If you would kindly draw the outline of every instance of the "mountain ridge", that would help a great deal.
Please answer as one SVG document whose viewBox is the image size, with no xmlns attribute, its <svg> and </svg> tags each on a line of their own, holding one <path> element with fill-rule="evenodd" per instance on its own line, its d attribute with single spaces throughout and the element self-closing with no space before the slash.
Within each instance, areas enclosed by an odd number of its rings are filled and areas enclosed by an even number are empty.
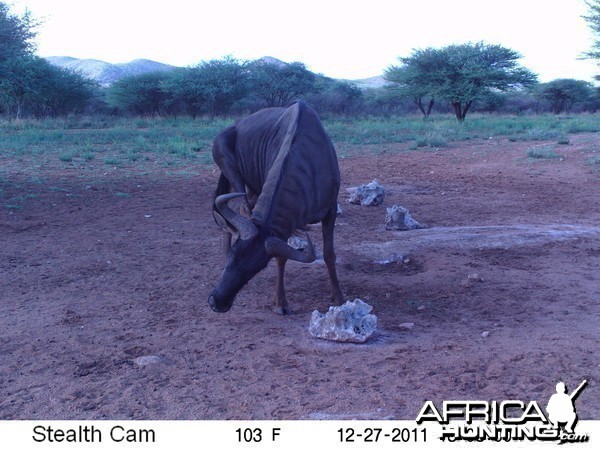
<svg viewBox="0 0 600 450">
<path fill-rule="evenodd" d="M 115 64 L 95 59 L 82 59 L 66 56 L 52 56 L 45 58 L 50 64 L 79 72 L 83 76 L 96 81 L 103 86 L 108 86 L 120 79 L 127 76 L 133 76 L 151 72 L 169 71 L 177 67 L 151 60 L 139 58 L 126 63 L 117 63 Z"/>
<path fill-rule="evenodd" d="M 96 81 L 103 86 L 109 86 L 120 79 L 129 76 L 134 76 L 152 72 L 174 70 L 178 67 L 143 58 L 135 59 L 126 63 L 110 63 L 96 59 L 83 59 L 67 56 L 51 56 L 45 58 L 50 64 L 76 71 L 85 77 Z M 352 83 L 361 89 L 378 88 L 386 85 L 387 83 L 382 75 L 367 78 L 354 80 L 346 79 L 339 80 Z M 278 59 L 268 56 L 258 59 L 270 64 L 283 65 L 288 64 Z"/>
</svg>

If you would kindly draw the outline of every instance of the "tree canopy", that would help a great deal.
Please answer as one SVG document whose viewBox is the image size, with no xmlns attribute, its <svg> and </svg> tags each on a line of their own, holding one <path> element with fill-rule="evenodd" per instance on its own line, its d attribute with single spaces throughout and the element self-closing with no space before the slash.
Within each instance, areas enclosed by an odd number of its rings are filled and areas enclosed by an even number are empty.
<svg viewBox="0 0 600 450">
<path fill-rule="evenodd" d="M 316 79 L 315 74 L 309 71 L 303 63 L 295 62 L 288 64 L 280 64 L 262 60 L 258 60 L 249 65 L 249 72 L 251 88 L 254 94 L 259 98 L 263 100 L 268 107 L 277 106 L 282 106 L 288 103 L 293 99 L 314 89 Z"/>
<path fill-rule="evenodd" d="M 595 35 L 595 41 L 592 47 L 592 49 L 585 53 L 586 57 L 593 59 L 597 59 L 600 64 L 600 0 L 589 0 L 585 2 L 589 9 L 588 14 L 584 18 L 587 22 L 590 28 Z M 600 79 L 600 75 L 596 77 Z"/>
<path fill-rule="evenodd" d="M 519 54 L 515 51 L 501 46 L 480 42 L 476 43 L 452 45 L 442 48 L 429 48 L 422 50 L 416 50 L 408 57 L 400 59 L 401 65 L 388 67 L 385 74 L 386 79 L 399 88 L 404 94 L 412 97 L 423 113 L 427 115 L 420 100 L 428 95 L 430 99 L 429 111 L 435 99 L 441 99 L 450 103 L 458 120 L 463 121 L 474 101 L 493 91 L 504 91 L 534 84 L 537 79 L 536 75 L 518 64 Z"/>
<path fill-rule="evenodd" d="M 411 98 L 425 117 L 428 117 L 435 102 L 435 88 L 438 82 L 433 68 L 438 67 L 440 63 L 440 58 L 444 55 L 437 49 L 432 48 L 414 50 L 412 55 L 398 58 L 401 63 L 401 66 L 391 66 L 385 71 L 384 78 L 392 84 L 393 88 L 402 96 Z M 427 107 L 425 108 L 424 99 L 428 97 Z"/>
<path fill-rule="evenodd" d="M 231 57 L 227 57 L 220 60 L 212 60 L 193 67 L 178 69 L 167 75 L 161 86 L 171 105 L 177 109 L 182 109 L 193 116 L 204 113 L 214 116 L 226 114 L 234 103 L 244 98 L 247 92 L 247 76 L 245 72 L 245 64 Z"/>
<path fill-rule="evenodd" d="M 589 84 L 575 80 L 556 80 L 535 90 L 520 89 L 535 84 L 537 76 L 518 64 L 519 54 L 510 49 L 481 42 L 415 50 L 387 69 L 384 76 L 393 88 L 372 87 L 366 82 L 360 88 L 352 82 L 332 79 L 312 72 L 301 62 L 285 63 L 272 58 L 264 58 L 254 61 L 240 61 L 230 57 L 204 62 L 192 67 L 176 68 L 168 72 L 147 73 L 122 79 L 108 87 L 103 87 L 75 72 L 56 67 L 34 54 L 37 22 L 28 11 L 20 15 L 12 13 L 8 4 L 0 0 L 0 114 L 3 118 L 40 117 L 100 111 L 138 115 L 176 115 L 181 114 L 218 116 L 251 112 L 266 106 L 284 106 L 297 98 L 303 98 L 315 106 L 320 113 L 381 115 L 406 113 L 412 110 L 411 101 L 427 117 L 432 111 L 453 112 L 461 122 L 469 111 L 557 112 L 576 110 L 597 111 L 600 107 L 600 98 L 591 91 Z M 594 47 L 586 56 L 600 60 L 600 0 L 588 0 L 589 13 L 585 18 L 598 37 Z"/>
<path fill-rule="evenodd" d="M 581 80 L 569 79 L 558 79 L 550 82 L 541 84 L 537 87 L 536 92 L 537 97 L 548 102 L 552 110 L 555 114 L 559 114 L 563 112 L 569 113 L 574 104 L 578 102 L 583 102 L 590 99 L 593 95 L 593 89 L 590 83 Z"/>
<path fill-rule="evenodd" d="M 313 94 L 324 108 L 339 111 L 346 111 L 360 101 L 362 92 L 348 83 L 343 83 L 313 74 L 300 62 L 286 63 L 260 60 L 251 62 L 242 62 L 230 57 L 204 62 L 194 67 L 181 68 L 171 71 L 124 78 L 114 83 L 108 90 L 107 98 L 111 106 L 128 113 L 146 115 L 183 113 L 195 116 L 205 114 L 215 117 L 229 113 L 233 106 L 240 103 L 251 109 L 267 106 L 283 106 L 302 95 L 309 96 Z M 323 95 L 317 98 L 317 92 Z M 346 101 L 348 105 L 341 105 Z"/>
<path fill-rule="evenodd" d="M 108 92 L 107 99 L 109 106 L 129 113 L 141 115 L 145 114 L 160 115 L 165 107 L 167 96 L 164 91 L 163 84 L 167 78 L 167 74 L 163 72 L 154 72 L 145 74 L 127 77 L 120 79 L 113 84 Z"/>
<path fill-rule="evenodd" d="M 31 14 L 27 10 L 21 17 L 11 13 L 8 5 L 0 1 L 0 63 L 30 54 L 34 51 L 35 47 L 33 40 L 36 35 L 35 28 L 37 24 L 32 18 Z"/>
<path fill-rule="evenodd" d="M 9 118 L 20 118 L 25 111 L 36 117 L 65 114 L 82 109 L 94 95 L 92 82 L 75 73 L 52 66 L 45 60 L 34 55 L 35 45 L 33 41 L 36 35 L 35 28 L 37 24 L 27 11 L 21 16 L 13 15 L 5 3 L 0 2 L 0 113 L 4 113 Z"/>
</svg>

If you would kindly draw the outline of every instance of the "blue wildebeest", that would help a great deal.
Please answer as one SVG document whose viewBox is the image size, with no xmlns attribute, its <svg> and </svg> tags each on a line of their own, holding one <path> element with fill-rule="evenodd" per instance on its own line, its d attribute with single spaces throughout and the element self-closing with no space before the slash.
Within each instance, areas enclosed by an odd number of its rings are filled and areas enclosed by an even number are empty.
<svg viewBox="0 0 600 450">
<path fill-rule="evenodd" d="M 236 295 L 250 279 L 266 267 L 271 258 L 277 258 L 278 275 L 275 296 L 275 311 L 281 314 L 290 314 L 283 281 L 286 261 L 290 259 L 302 262 L 311 262 L 315 260 L 314 248 L 309 237 L 306 249 L 294 249 L 286 241 L 297 230 L 314 223 L 322 222 L 324 260 L 328 269 L 332 299 L 340 305 L 343 300 L 336 271 L 333 239 L 340 179 L 339 169 L 335 150 L 315 111 L 303 102 L 299 101 L 286 108 L 267 108 L 254 113 L 221 132 L 214 140 L 213 157 L 221 172 L 213 206 L 213 214 L 217 223 L 225 230 L 224 246 L 227 257 L 226 264 L 218 284 L 209 297 L 208 303 L 215 312 L 227 312 L 231 307 Z M 236 197 L 242 197 L 242 215 L 227 204 Z M 231 244 L 231 235 L 238 239 Z"/>
</svg>

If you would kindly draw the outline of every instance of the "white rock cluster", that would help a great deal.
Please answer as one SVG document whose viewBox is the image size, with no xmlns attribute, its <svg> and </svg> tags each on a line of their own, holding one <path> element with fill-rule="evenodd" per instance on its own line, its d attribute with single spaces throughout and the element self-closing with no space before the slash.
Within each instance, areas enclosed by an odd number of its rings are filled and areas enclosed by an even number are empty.
<svg viewBox="0 0 600 450">
<path fill-rule="evenodd" d="M 354 204 L 358 204 L 368 206 L 377 206 L 383 202 L 385 195 L 385 191 L 382 185 L 377 182 L 377 180 L 373 180 L 372 182 L 358 187 L 348 188 L 347 191 L 351 194 L 347 202 Z"/>
<path fill-rule="evenodd" d="M 394 204 L 391 208 L 386 208 L 385 226 L 386 230 L 410 230 L 424 228 L 424 226 L 412 218 L 407 209 L 403 207 Z"/>
<path fill-rule="evenodd" d="M 313 311 L 309 327 L 309 331 L 312 336 L 324 339 L 345 342 L 363 343 L 371 336 L 376 329 L 377 325 L 377 317 L 370 313 L 374 307 L 357 298 L 353 302 L 347 301 L 344 305 L 329 308 L 328 312 L 324 314 L 318 312 L 317 310 Z"/>
</svg>

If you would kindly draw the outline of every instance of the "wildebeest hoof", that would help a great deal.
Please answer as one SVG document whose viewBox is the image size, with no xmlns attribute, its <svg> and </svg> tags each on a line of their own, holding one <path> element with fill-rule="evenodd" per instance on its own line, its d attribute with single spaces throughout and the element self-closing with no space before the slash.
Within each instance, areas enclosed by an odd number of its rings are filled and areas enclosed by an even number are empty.
<svg viewBox="0 0 600 450">
<path fill-rule="evenodd" d="M 290 315 L 292 314 L 291 309 L 287 306 L 277 306 L 274 308 L 274 312 L 280 315 Z"/>
</svg>

